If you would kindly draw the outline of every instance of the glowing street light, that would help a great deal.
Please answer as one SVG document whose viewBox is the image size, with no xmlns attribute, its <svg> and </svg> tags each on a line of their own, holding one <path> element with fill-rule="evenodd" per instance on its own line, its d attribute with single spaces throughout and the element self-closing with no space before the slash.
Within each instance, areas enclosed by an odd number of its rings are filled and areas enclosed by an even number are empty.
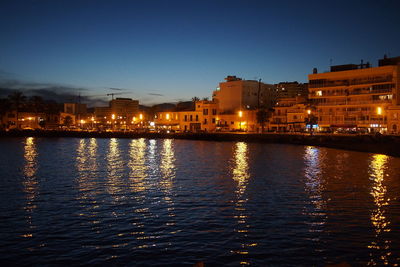
<svg viewBox="0 0 400 267">
<path fill-rule="evenodd" d="M 239 128 L 241 131 L 241 128 L 242 124 L 241 119 L 243 115 L 243 113 L 244 112 L 240 111 L 239 110 L 238 115 L 240 119 L 239 124 Z"/>
<path fill-rule="evenodd" d="M 143 118 L 143 114 L 140 114 L 139 117 L 141 121 Z"/>
<path fill-rule="evenodd" d="M 112 114 L 111 118 L 114 120 L 115 118 L 115 114 Z"/>
<path fill-rule="evenodd" d="M 309 115 L 311 114 L 311 110 L 309 108 L 307 111 L 308 116 Z"/>
<path fill-rule="evenodd" d="M 376 109 L 377 115 L 379 115 L 378 122 L 379 120 L 379 126 L 378 124 L 379 128 L 379 132 L 381 132 L 382 122 L 382 115 L 381 117 L 382 113 L 382 109 L 381 107 L 377 107 L 377 111 Z"/>
</svg>

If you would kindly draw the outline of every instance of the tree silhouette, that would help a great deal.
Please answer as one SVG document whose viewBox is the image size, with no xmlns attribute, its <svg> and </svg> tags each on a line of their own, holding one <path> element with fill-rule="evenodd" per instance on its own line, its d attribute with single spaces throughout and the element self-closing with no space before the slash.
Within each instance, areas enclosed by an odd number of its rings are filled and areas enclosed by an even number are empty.
<svg viewBox="0 0 400 267">
<path fill-rule="evenodd" d="M 32 96 L 29 100 L 30 103 L 29 103 L 31 107 L 35 113 L 35 122 L 39 121 L 38 120 L 38 112 L 43 110 L 44 106 L 44 103 L 42 97 L 38 96 Z"/>
<path fill-rule="evenodd" d="M 13 108 L 15 109 L 16 113 L 16 128 L 19 129 L 19 111 L 21 107 L 25 102 L 26 101 L 26 97 L 23 93 L 19 91 L 15 91 L 15 92 L 10 95 L 9 94 L 9 99 Z"/>
<path fill-rule="evenodd" d="M 263 134 L 264 130 L 265 124 L 271 116 L 274 111 L 275 110 L 271 108 L 267 110 L 264 108 L 262 108 L 258 110 L 256 114 L 257 121 L 261 126 L 261 131 Z"/>
<path fill-rule="evenodd" d="M 66 116 L 64 119 L 63 124 L 68 127 L 72 124 L 73 120 L 72 120 L 71 116 Z"/>
</svg>

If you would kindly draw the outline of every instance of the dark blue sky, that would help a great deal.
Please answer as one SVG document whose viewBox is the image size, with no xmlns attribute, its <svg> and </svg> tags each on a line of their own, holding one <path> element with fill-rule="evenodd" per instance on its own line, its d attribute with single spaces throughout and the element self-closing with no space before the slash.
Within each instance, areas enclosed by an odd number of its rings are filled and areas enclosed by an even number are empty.
<svg viewBox="0 0 400 267">
<path fill-rule="evenodd" d="M 143 103 L 158 103 L 166 101 L 188 100 L 194 96 L 202 97 L 211 96 L 212 91 L 226 75 L 235 75 L 248 79 L 260 78 L 267 83 L 290 81 L 306 82 L 309 74 L 315 66 L 321 71 L 328 70 L 331 58 L 333 64 L 357 63 L 362 59 L 369 61 L 374 65 L 385 53 L 391 56 L 400 56 L 399 10 L 400 1 L 193 1 L 77 1 L 50 0 L 46 1 L 7 1 L 1 0 L 0 5 L 0 79 L 5 80 L 17 80 L 23 88 L 26 84 L 52 84 L 75 88 L 82 88 L 81 93 L 87 95 L 106 95 L 108 87 L 127 88 L 131 93 L 122 96 L 137 98 Z M 165 96 L 155 96 L 150 94 L 161 94 Z"/>
</svg>

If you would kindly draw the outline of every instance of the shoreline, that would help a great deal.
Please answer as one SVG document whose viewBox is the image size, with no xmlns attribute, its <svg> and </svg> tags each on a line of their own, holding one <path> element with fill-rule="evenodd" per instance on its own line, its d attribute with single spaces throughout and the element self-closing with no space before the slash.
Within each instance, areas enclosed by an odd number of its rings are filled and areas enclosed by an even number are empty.
<svg viewBox="0 0 400 267">
<path fill-rule="evenodd" d="M 237 141 L 261 143 L 274 143 L 283 144 L 306 145 L 331 148 L 361 152 L 385 154 L 389 156 L 400 157 L 400 136 L 384 135 L 359 135 L 315 134 L 311 135 L 307 134 L 269 133 L 260 134 L 254 133 L 144 133 L 122 132 L 98 132 L 76 131 L 52 131 L 30 130 L 22 130 L 18 131 L 0 132 L 0 138 L 17 137 L 31 137 L 60 138 L 64 137 L 71 138 L 126 138 L 135 139 L 139 138 L 158 139 L 173 139 L 196 140 L 221 142 L 228 141 Z"/>
</svg>

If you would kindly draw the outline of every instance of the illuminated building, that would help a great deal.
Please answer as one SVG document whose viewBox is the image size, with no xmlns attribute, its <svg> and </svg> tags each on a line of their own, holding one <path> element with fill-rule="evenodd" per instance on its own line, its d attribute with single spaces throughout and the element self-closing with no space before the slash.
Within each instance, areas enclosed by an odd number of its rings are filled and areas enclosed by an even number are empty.
<svg viewBox="0 0 400 267">
<path fill-rule="evenodd" d="M 271 117 L 269 121 L 269 130 L 273 131 L 294 132 L 303 131 L 306 127 L 306 119 L 312 114 L 308 114 L 307 109 L 306 99 L 303 97 L 296 97 L 292 98 L 284 98 L 278 99 Z"/>
<path fill-rule="evenodd" d="M 137 127 L 139 123 L 142 127 L 144 119 L 144 114 L 139 112 L 139 100 L 133 100 L 130 98 L 117 98 L 110 101 L 108 107 L 94 107 L 94 117 L 97 123 L 98 127 L 103 128 L 109 128 L 115 130 L 124 130 Z M 140 115 L 142 117 L 140 120 Z"/>
<path fill-rule="evenodd" d="M 157 126 L 165 129 L 185 131 L 196 132 L 202 131 L 209 132 L 215 131 L 217 126 L 218 112 L 218 104 L 213 101 L 201 100 L 203 101 L 196 101 L 194 106 L 194 110 L 174 111 L 170 111 L 158 112 L 156 116 L 156 122 Z"/>
<path fill-rule="evenodd" d="M 41 127 L 46 125 L 42 122 L 44 122 L 46 118 L 46 114 L 44 113 L 26 112 L 18 112 L 18 128 L 21 129 L 38 129 L 43 128 Z M 14 111 L 9 111 L 11 112 L 6 112 L 2 118 L 2 122 L 5 126 L 5 128 L 12 129 L 16 128 L 17 126 L 17 119 L 16 112 Z"/>
<path fill-rule="evenodd" d="M 110 101 L 110 105 L 111 111 L 112 113 L 117 115 L 118 116 L 131 117 L 134 115 L 132 114 L 137 114 L 139 110 L 139 101 L 137 100 L 133 100 L 130 98 L 117 98 Z"/>
<path fill-rule="evenodd" d="M 256 109 L 261 106 L 267 108 L 274 106 L 276 98 L 274 86 L 269 84 L 265 84 L 261 82 L 253 80 L 243 80 L 235 76 L 228 76 L 225 78 L 226 82 L 219 83 L 219 87 L 213 93 L 213 99 L 219 103 L 219 108 L 221 113 L 232 114 L 238 112 L 239 110 L 252 109 Z"/>
<path fill-rule="evenodd" d="M 292 98 L 300 96 L 305 97 L 309 96 L 308 95 L 308 84 L 299 83 L 297 81 L 293 82 L 283 82 L 276 84 L 275 83 L 276 91 L 276 96 L 278 99 L 287 98 Z"/>
<path fill-rule="evenodd" d="M 64 103 L 64 113 L 76 115 L 86 115 L 87 111 L 87 106 L 86 104 L 76 103 Z"/>
<path fill-rule="evenodd" d="M 387 112 L 388 122 L 388 133 L 391 134 L 399 134 L 400 132 L 400 105 L 396 105 L 392 106 L 389 106 L 386 112 Z"/>
<path fill-rule="evenodd" d="M 240 110 L 234 114 L 222 114 L 218 115 L 217 122 L 217 126 L 216 131 L 234 131 L 238 130 L 248 132 L 252 132 L 257 131 L 257 126 L 258 128 L 256 116 L 257 110 Z"/>
<path fill-rule="evenodd" d="M 390 59 L 386 58 L 379 60 L 379 67 L 371 67 L 369 63 L 357 65 L 353 64 L 332 66 L 330 72 L 322 73 L 317 73 L 315 68 L 313 74 L 308 75 L 309 83 L 309 98 L 312 105 L 316 107 L 316 111 L 318 118 L 318 125 L 323 129 L 336 129 L 340 128 L 348 130 L 375 132 L 386 132 L 388 125 L 388 113 L 389 107 L 399 105 L 399 98 L 397 97 L 399 92 L 399 66 L 400 58 L 394 58 Z"/>
</svg>

